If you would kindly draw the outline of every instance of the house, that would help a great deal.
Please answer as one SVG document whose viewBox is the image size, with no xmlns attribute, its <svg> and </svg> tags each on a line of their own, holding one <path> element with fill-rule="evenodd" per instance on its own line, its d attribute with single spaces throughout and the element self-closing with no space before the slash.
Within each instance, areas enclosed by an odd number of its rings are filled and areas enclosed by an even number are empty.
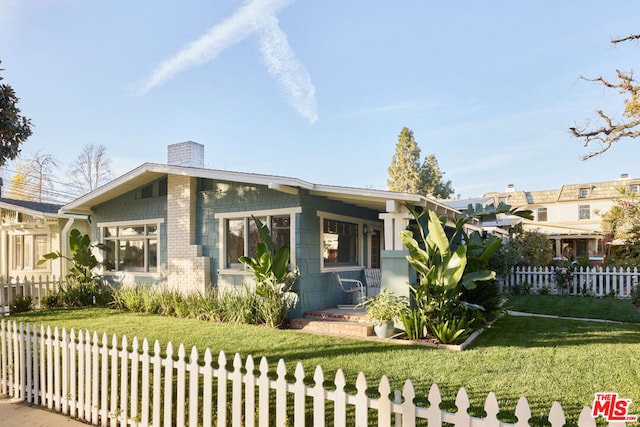
<svg viewBox="0 0 640 427">
<path fill-rule="evenodd" d="M 43 258 L 44 254 L 55 251 L 68 255 L 69 231 L 74 228 L 87 232 L 89 228 L 86 215 L 58 214 L 61 205 L 4 198 L 0 198 L 0 276 L 5 281 L 17 278 L 54 276 L 58 278 L 65 275 L 68 268 L 67 261 L 63 258 L 48 261 L 42 265 L 38 265 L 38 261 Z"/>
<path fill-rule="evenodd" d="M 601 227 L 602 215 L 608 211 L 621 196 L 619 189 L 623 189 L 637 193 L 640 188 L 640 178 L 631 179 L 626 173 L 617 180 L 564 185 L 557 189 L 538 191 L 517 191 L 514 185 L 510 184 L 504 192 L 493 192 L 484 194 L 484 198 L 490 198 L 496 204 L 502 201 L 515 207 L 532 210 L 534 215 L 534 221 L 522 220 L 524 230 L 535 231 L 547 234 L 553 242 L 556 257 L 588 256 L 596 260 L 604 251 L 602 245 L 603 233 Z"/>
<path fill-rule="evenodd" d="M 127 283 L 161 284 L 186 292 L 193 291 L 204 292 L 208 287 L 237 288 L 252 282 L 252 273 L 237 261 L 240 256 L 254 253 L 258 237 L 250 216 L 255 215 L 268 224 L 278 244 L 287 244 L 291 247 L 290 265 L 301 272 L 296 287 L 300 300 L 292 315 L 341 304 L 344 297 L 333 273 L 339 272 L 341 276 L 361 279 L 363 267 L 382 268 L 382 279 L 390 288 L 407 289 L 406 283 L 410 274 L 399 232 L 409 224 L 410 216 L 405 204 L 422 205 L 452 218 L 457 212 L 435 200 L 418 195 L 376 190 L 314 184 L 296 178 L 226 171 L 204 168 L 204 146 L 191 141 L 168 146 L 168 164 L 145 163 L 102 187 L 62 207 L 59 213 L 90 216 L 92 238 L 112 248 L 106 255 L 104 275 L 112 280 Z"/>
</svg>

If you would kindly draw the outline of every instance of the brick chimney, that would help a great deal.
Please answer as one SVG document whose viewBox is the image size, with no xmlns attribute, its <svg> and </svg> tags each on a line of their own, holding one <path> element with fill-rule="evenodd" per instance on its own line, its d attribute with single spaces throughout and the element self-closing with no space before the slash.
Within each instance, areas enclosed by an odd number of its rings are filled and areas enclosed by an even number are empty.
<svg viewBox="0 0 640 427">
<path fill-rule="evenodd" d="M 182 166 L 198 168 L 204 168 L 204 145 L 191 141 L 186 141 L 179 143 L 168 145 L 168 164 L 175 166 Z"/>
</svg>

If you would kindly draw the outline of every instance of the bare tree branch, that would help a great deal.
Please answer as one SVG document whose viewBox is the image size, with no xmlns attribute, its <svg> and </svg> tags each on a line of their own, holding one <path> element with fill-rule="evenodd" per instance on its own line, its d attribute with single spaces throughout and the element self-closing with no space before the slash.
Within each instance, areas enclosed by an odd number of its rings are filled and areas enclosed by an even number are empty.
<svg viewBox="0 0 640 427">
<path fill-rule="evenodd" d="M 611 43 L 614 44 L 625 42 L 627 41 L 640 39 L 640 34 L 635 34 L 623 38 L 617 39 L 612 40 Z"/>
<path fill-rule="evenodd" d="M 630 120 L 616 120 L 602 110 L 595 111 L 603 124 L 598 128 L 590 128 L 588 121 L 582 128 L 576 125 L 568 128 L 573 136 L 584 141 L 584 148 L 593 143 L 601 148 L 583 156 L 582 160 L 586 160 L 602 154 L 608 150 L 619 140 L 625 138 L 635 138 L 640 136 L 640 87 L 635 80 L 632 72 L 623 72 L 616 69 L 617 80 L 610 81 L 600 76 L 596 78 L 579 77 L 583 80 L 596 83 L 625 95 L 623 116 Z M 612 41 L 612 44 L 630 40 L 640 39 L 640 34 Z"/>
</svg>

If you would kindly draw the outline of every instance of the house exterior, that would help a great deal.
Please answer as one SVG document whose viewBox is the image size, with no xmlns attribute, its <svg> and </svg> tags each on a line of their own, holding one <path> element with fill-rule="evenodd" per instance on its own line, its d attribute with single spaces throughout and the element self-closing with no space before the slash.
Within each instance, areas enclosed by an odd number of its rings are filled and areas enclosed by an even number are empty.
<svg viewBox="0 0 640 427">
<path fill-rule="evenodd" d="M 252 283 L 253 274 L 237 261 L 239 256 L 254 253 L 258 236 L 250 216 L 257 216 L 270 227 L 276 244 L 288 244 L 291 250 L 290 265 L 301 273 L 296 286 L 300 299 L 291 316 L 297 316 L 307 311 L 342 304 L 344 296 L 333 273 L 340 273 L 341 277 L 362 278 L 363 267 L 382 268 L 383 286 L 407 291 L 406 283 L 410 274 L 399 232 L 409 224 L 410 216 L 405 204 L 421 205 L 452 218 L 457 212 L 433 199 L 413 194 L 313 184 L 296 178 L 216 170 L 204 168 L 204 146 L 189 141 L 168 146 L 168 164 L 146 163 L 92 192 L 62 207 L 60 214 L 89 215 L 92 238 L 112 248 L 105 256 L 104 275 L 115 282 L 164 285 L 184 292 L 195 291 L 202 292 L 213 286 L 223 289 L 233 289 Z"/>
<path fill-rule="evenodd" d="M 534 221 L 522 220 L 523 228 L 530 231 L 537 231 L 548 235 L 553 242 L 556 257 L 588 256 L 597 261 L 604 251 L 602 245 L 603 233 L 601 227 L 602 215 L 608 211 L 621 196 L 619 189 L 624 189 L 637 193 L 640 188 L 640 180 L 624 174 L 617 180 L 564 185 L 557 189 L 538 191 L 518 191 L 511 183 L 504 192 L 485 193 L 484 198 L 492 199 L 495 204 L 503 201 L 512 206 L 533 211 Z"/>
<path fill-rule="evenodd" d="M 51 260 L 39 266 L 38 262 L 46 253 L 57 251 L 65 255 L 69 254 L 68 243 L 70 230 L 76 228 L 86 233 L 89 229 L 86 215 L 67 215 L 59 214 L 60 205 L 4 198 L 0 198 L 0 276 L 5 282 L 17 278 L 47 276 L 61 277 L 66 274 L 68 266 L 66 259 Z"/>
</svg>

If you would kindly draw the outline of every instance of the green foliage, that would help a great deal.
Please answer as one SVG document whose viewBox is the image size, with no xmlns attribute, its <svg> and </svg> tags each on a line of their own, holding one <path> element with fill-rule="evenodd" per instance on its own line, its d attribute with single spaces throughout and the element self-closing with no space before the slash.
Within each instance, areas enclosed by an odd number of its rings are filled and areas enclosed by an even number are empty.
<svg viewBox="0 0 640 427">
<path fill-rule="evenodd" d="M 463 342 L 472 333 L 473 329 L 472 322 L 463 317 L 459 318 L 455 318 L 448 319 L 442 322 L 431 325 L 431 330 L 434 336 L 442 343 L 447 344 Z"/>
<path fill-rule="evenodd" d="M 414 138 L 413 131 L 404 126 L 399 136 L 395 152 L 388 170 L 389 177 L 387 183 L 390 191 L 413 193 L 417 193 L 420 189 L 420 150 Z"/>
<path fill-rule="evenodd" d="M 431 195 L 437 198 L 449 198 L 454 192 L 451 180 L 444 181 L 443 177 L 445 173 L 440 170 L 437 159 L 434 154 L 430 154 L 425 159 L 419 170 L 420 182 L 420 186 L 419 193 L 425 195 Z"/>
<path fill-rule="evenodd" d="M 256 258 L 243 256 L 238 259 L 253 271 L 256 284 L 256 292 L 262 299 L 258 307 L 266 325 L 275 328 L 281 325 L 290 309 L 296 305 L 298 299 L 297 295 L 292 289 L 298 277 L 297 271 L 292 271 L 289 267 L 289 259 L 290 249 L 286 245 L 276 248 L 271 236 L 269 228 L 256 217 L 251 215 L 260 236 L 260 241 L 257 245 Z"/>
<path fill-rule="evenodd" d="M 373 321 L 384 321 L 395 320 L 407 307 L 407 303 L 405 298 L 396 295 L 387 289 L 382 289 L 382 291 L 378 294 L 365 300 L 357 306 L 364 306 L 368 317 Z"/>
<path fill-rule="evenodd" d="M 48 260 L 54 260 L 59 258 L 63 258 L 72 261 L 72 265 L 65 279 L 81 283 L 87 284 L 92 282 L 100 276 L 94 275 L 94 269 L 100 264 L 93 253 L 93 249 L 96 248 L 103 250 L 108 250 L 107 246 L 100 244 L 91 245 L 90 238 L 87 234 L 82 235 L 80 231 L 76 229 L 72 229 L 69 236 L 69 242 L 71 257 L 67 257 L 57 251 L 45 254 L 43 259 L 38 261 L 38 266 L 44 263 Z"/>
<path fill-rule="evenodd" d="M 20 313 L 27 312 L 32 310 L 32 297 L 28 295 L 29 296 L 16 295 L 12 302 L 10 306 L 10 313 Z"/>
<path fill-rule="evenodd" d="M 415 340 L 423 339 L 427 333 L 427 329 L 426 325 L 427 321 L 423 312 L 415 307 L 407 307 L 406 309 L 400 312 L 399 317 L 402 323 L 408 339 Z"/>
<path fill-rule="evenodd" d="M 389 177 L 387 181 L 389 190 L 393 191 L 427 195 L 431 195 L 438 198 L 446 198 L 451 196 L 454 192 L 451 181 L 443 181 L 444 172 L 440 170 L 435 154 L 429 154 L 421 165 L 420 160 L 421 151 L 414 138 L 413 131 L 404 126 L 399 136 L 395 151 L 388 169 Z"/>
<path fill-rule="evenodd" d="M 604 244 L 609 250 L 605 260 L 607 266 L 626 267 L 631 267 L 640 266 L 640 200 L 636 199 L 636 194 L 630 192 L 623 188 L 617 189 L 622 197 L 615 201 L 614 205 L 609 211 L 602 215 L 602 228 L 605 233 Z"/>
<path fill-rule="evenodd" d="M 17 106 L 19 99 L 11 86 L 6 84 L 0 84 L 0 166 L 6 165 L 7 160 L 14 160 L 20 154 L 20 145 L 26 141 L 32 134 L 31 125 L 31 120 L 21 115 L 20 110 Z M 0 81 L 4 79 L 0 76 Z"/>
</svg>

